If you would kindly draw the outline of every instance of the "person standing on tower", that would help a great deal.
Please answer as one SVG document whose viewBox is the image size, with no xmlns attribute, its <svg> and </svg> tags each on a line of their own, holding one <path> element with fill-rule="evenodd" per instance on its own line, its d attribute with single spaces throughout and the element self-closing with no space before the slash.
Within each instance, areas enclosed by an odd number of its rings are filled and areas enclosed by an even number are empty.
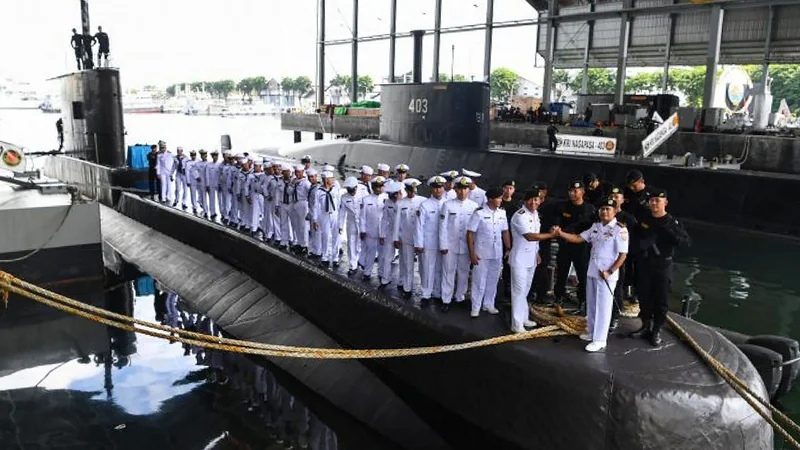
<svg viewBox="0 0 800 450">
<path fill-rule="evenodd" d="M 105 57 L 105 67 L 109 66 L 108 65 L 108 56 L 110 51 L 108 34 L 103 31 L 101 26 L 98 26 L 98 32 L 94 35 L 94 39 L 98 44 L 98 56 L 97 67 L 104 67 L 101 61 L 104 55 Z"/>
<path fill-rule="evenodd" d="M 76 29 L 74 27 L 72 30 L 73 34 L 71 37 L 71 46 L 74 50 L 78 71 L 82 70 L 83 46 L 83 39 L 82 35 L 78 34 Z"/>
</svg>

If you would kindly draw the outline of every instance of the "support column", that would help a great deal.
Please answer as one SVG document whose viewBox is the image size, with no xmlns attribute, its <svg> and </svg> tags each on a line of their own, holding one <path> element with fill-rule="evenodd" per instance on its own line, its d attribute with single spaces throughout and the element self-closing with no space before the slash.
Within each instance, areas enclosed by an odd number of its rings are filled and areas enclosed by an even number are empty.
<svg viewBox="0 0 800 450">
<path fill-rule="evenodd" d="M 358 98 L 358 21 L 358 0 L 353 0 L 353 17 L 352 30 L 353 36 L 351 62 L 351 103 L 355 103 Z"/>
<path fill-rule="evenodd" d="M 664 71 L 662 76 L 661 89 L 661 93 L 667 93 L 668 86 L 671 55 L 671 48 L 674 36 L 674 32 L 675 16 L 671 13 L 668 17 L 668 32 L 665 50 Z"/>
<path fill-rule="evenodd" d="M 714 97 L 714 90 L 716 82 L 716 74 L 719 60 L 722 31 L 724 16 L 724 11 L 719 5 L 715 5 L 711 11 L 709 26 L 709 39 L 704 87 L 703 100 L 702 107 L 705 109 L 711 107 Z"/>
<path fill-rule="evenodd" d="M 555 48 L 555 22 L 552 18 L 558 13 L 557 0 L 549 0 L 547 22 L 545 58 L 545 64 L 543 86 L 543 99 L 542 103 L 546 106 L 551 104 L 553 71 L 553 64 Z"/>
<path fill-rule="evenodd" d="M 492 42 L 493 32 L 493 22 L 494 0 L 487 0 L 486 22 L 485 27 L 485 38 L 484 61 L 484 79 L 487 83 L 490 81 L 491 69 Z"/>
<path fill-rule="evenodd" d="M 88 0 L 80 0 L 81 11 L 81 15 L 82 31 L 83 36 L 91 35 L 91 30 L 89 12 Z M 82 66 L 85 70 L 89 66 L 93 66 L 93 61 L 90 61 L 85 50 L 82 59 Z"/>
<path fill-rule="evenodd" d="M 396 36 L 397 14 L 397 0 L 390 0 L 390 26 L 389 49 L 389 82 L 394 84 L 395 80 L 396 46 Z"/>
<path fill-rule="evenodd" d="M 588 30 L 585 44 L 583 60 L 583 68 L 581 92 L 585 95 L 589 93 L 588 88 L 589 74 L 588 76 L 589 60 L 591 45 L 593 41 L 594 21 L 587 21 Z M 589 12 L 595 12 L 595 2 L 594 0 L 590 3 Z"/>
<path fill-rule="evenodd" d="M 435 13 L 434 20 L 435 18 L 434 31 L 433 66 L 433 76 L 432 78 L 433 82 L 439 82 L 440 56 L 440 46 L 441 26 L 442 4 L 442 0 L 435 0 Z"/>
<path fill-rule="evenodd" d="M 326 20 L 325 13 L 326 13 L 325 0 L 318 0 L 317 47 L 317 75 L 316 73 L 317 83 L 316 98 L 317 108 L 322 109 L 325 104 L 325 43 L 324 45 L 325 37 Z"/>
<path fill-rule="evenodd" d="M 630 34 L 631 17 L 628 13 L 624 13 L 621 18 L 617 66 L 616 83 L 616 87 L 614 101 L 616 105 L 622 105 L 624 97 L 628 50 Z M 623 8 L 628 9 L 632 7 L 633 0 L 625 0 Z"/>
<path fill-rule="evenodd" d="M 766 87 L 769 75 L 769 68 L 772 39 L 773 29 L 775 17 L 775 7 L 771 6 L 770 5 L 769 10 L 768 22 L 766 32 L 764 55 L 764 59 L 762 63 L 762 86 Z"/>
</svg>

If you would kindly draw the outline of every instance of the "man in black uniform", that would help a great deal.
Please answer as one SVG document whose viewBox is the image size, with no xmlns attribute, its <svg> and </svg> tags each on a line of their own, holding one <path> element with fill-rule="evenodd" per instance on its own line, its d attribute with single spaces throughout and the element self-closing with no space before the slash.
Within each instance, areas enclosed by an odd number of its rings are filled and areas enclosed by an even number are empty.
<svg viewBox="0 0 800 450">
<path fill-rule="evenodd" d="M 566 296 L 566 284 L 570 269 L 570 265 L 574 264 L 579 283 L 577 294 L 581 306 L 585 305 L 586 295 L 586 282 L 590 247 L 588 243 L 572 244 L 560 239 L 557 260 L 557 275 L 554 289 L 557 303 L 562 303 Z M 555 224 L 567 233 L 579 234 L 589 228 L 595 220 L 596 208 L 584 200 L 584 186 L 581 181 L 577 180 L 570 184 L 568 194 L 570 199 L 560 204 L 558 208 L 558 213 L 555 218 Z"/>
<path fill-rule="evenodd" d="M 533 282 L 533 290 L 537 303 L 546 303 L 547 294 L 549 290 L 551 279 L 549 267 L 552 257 L 551 255 L 552 239 L 539 241 L 539 252 L 541 259 L 535 270 Z M 555 223 L 559 203 L 548 199 L 548 185 L 544 182 L 538 182 L 534 185 L 539 192 L 540 204 L 537 210 L 540 218 L 541 230 L 550 230 Z"/>
<path fill-rule="evenodd" d="M 555 153 L 557 148 L 557 139 L 556 134 L 558 133 L 558 129 L 555 126 L 555 122 L 552 120 L 546 131 L 548 136 L 549 144 L 549 148 L 550 152 Z"/>
<path fill-rule="evenodd" d="M 509 227 L 514 214 L 521 208 L 519 201 L 513 199 L 515 192 L 515 181 L 511 180 L 507 180 L 502 185 L 503 195 L 501 199 L 501 206 L 506 212 Z M 502 278 L 505 296 L 510 300 L 511 295 L 510 280 L 510 267 L 506 258 L 503 259 Z"/>
<path fill-rule="evenodd" d="M 151 152 L 147 154 L 148 165 L 149 169 L 148 174 L 149 190 L 150 198 L 154 200 L 157 191 L 160 197 L 161 190 L 157 175 L 158 153 L 158 145 L 151 145 Z"/>
<path fill-rule="evenodd" d="M 650 215 L 649 200 L 648 190 L 642 172 L 638 170 L 632 170 L 627 173 L 625 183 L 626 188 L 623 190 L 624 201 L 622 205 L 622 210 L 632 216 L 638 221 Z M 635 304 L 638 300 L 635 292 L 636 280 L 636 267 L 638 243 L 639 237 L 637 228 L 628 226 L 631 241 L 629 244 L 629 253 L 625 263 L 626 271 L 623 283 L 617 283 L 623 285 L 627 292 L 629 299 Z"/>
<path fill-rule="evenodd" d="M 98 31 L 93 38 L 97 41 L 99 47 L 98 52 L 98 61 L 97 63 L 98 67 L 103 67 L 101 60 L 105 54 L 106 66 L 108 65 L 108 56 L 110 51 L 109 40 L 107 33 L 103 32 L 101 26 L 98 26 Z"/>
<path fill-rule="evenodd" d="M 611 186 L 606 182 L 601 182 L 597 175 L 593 173 L 586 173 L 583 178 L 583 182 L 586 190 L 584 196 L 584 200 L 596 207 L 597 207 L 599 203 L 609 197 Z"/>
<path fill-rule="evenodd" d="M 74 50 L 75 55 L 78 68 L 78 70 L 82 70 L 83 48 L 83 36 L 77 33 L 77 31 L 74 27 L 72 30 L 73 34 L 71 37 L 71 46 Z"/>
<path fill-rule="evenodd" d="M 63 132 L 63 120 L 64 119 L 60 118 L 56 121 L 56 125 L 58 136 L 59 146 L 58 151 L 61 151 L 63 148 L 64 135 Z"/>
<path fill-rule="evenodd" d="M 84 65 L 84 69 L 92 69 L 94 66 L 92 46 L 96 43 L 94 36 L 87 32 L 87 33 L 83 35 L 83 45 L 85 54 Z"/>
<path fill-rule="evenodd" d="M 649 339 L 652 345 L 658 347 L 662 342 L 660 331 L 665 321 L 668 310 L 668 297 L 671 291 L 672 271 L 673 259 L 676 248 L 690 245 L 690 237 L 680 222 L 665 210 L 668 203 L 666 191 L 656 188 L 650 188 L 649 193 L 650 216 L 640 219 L 636 230 L 640 233 L 639 246 L 640 257 L 637 263 L 637 289 L 640 300 L 640 317 L 642 321 L 642 327 L 630 335 L 634 337 L 641 337 Z"/>
</svg>

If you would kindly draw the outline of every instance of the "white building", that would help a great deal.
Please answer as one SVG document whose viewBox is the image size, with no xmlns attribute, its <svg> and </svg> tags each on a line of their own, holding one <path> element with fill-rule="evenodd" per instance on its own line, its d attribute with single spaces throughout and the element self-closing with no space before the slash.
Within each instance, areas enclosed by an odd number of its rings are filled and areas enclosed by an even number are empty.
<svg viewBox="0 0 800 450">
<path fill-rule="evenodd" d="M 532 81 L 520 76 L 518 79 L 518 88 L 513 94 L 513 96 L 520 97 L 527 97 L 542 98 L 542 85 Z"/>
</svg>

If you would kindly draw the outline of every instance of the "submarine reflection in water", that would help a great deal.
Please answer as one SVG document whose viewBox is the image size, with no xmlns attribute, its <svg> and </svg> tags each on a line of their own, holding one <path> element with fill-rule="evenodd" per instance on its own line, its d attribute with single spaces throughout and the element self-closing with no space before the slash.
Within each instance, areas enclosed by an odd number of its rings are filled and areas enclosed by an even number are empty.
<svg viewBox="0 0 800 450">
<path fill-rule="evenodd" d="M 14 327 L 0 317 L 0 342 L 14 342 L 21 333 L 38 334 L 40 346 L 21 349 L 8 345 L 0 345 L 0 414 L 11 418 L 0 422 L 0 449 L 69 447 L 74 448 L 184 448 L 188 449 L 263 448 L 271 444 L 295 445 L 318 450 L 339 449 L 337 434 L 278 382 L 271 372 L 242 355 L 201 349 L 97 324 L 75 316 L 63 315 L 54 320 L 49 314 L 46 321 Z M 204 317 L 186 310 L 174 295 L 159 291 L 157 283 L 147 275 L 132 282 L 123 282 L 105 293 L 105 308 L 115 312 L 201 332 L 215 332 L 215 326 Z M 54 347 L 59 350 L 60 359 L 54 360 Z"/>
</svg>

